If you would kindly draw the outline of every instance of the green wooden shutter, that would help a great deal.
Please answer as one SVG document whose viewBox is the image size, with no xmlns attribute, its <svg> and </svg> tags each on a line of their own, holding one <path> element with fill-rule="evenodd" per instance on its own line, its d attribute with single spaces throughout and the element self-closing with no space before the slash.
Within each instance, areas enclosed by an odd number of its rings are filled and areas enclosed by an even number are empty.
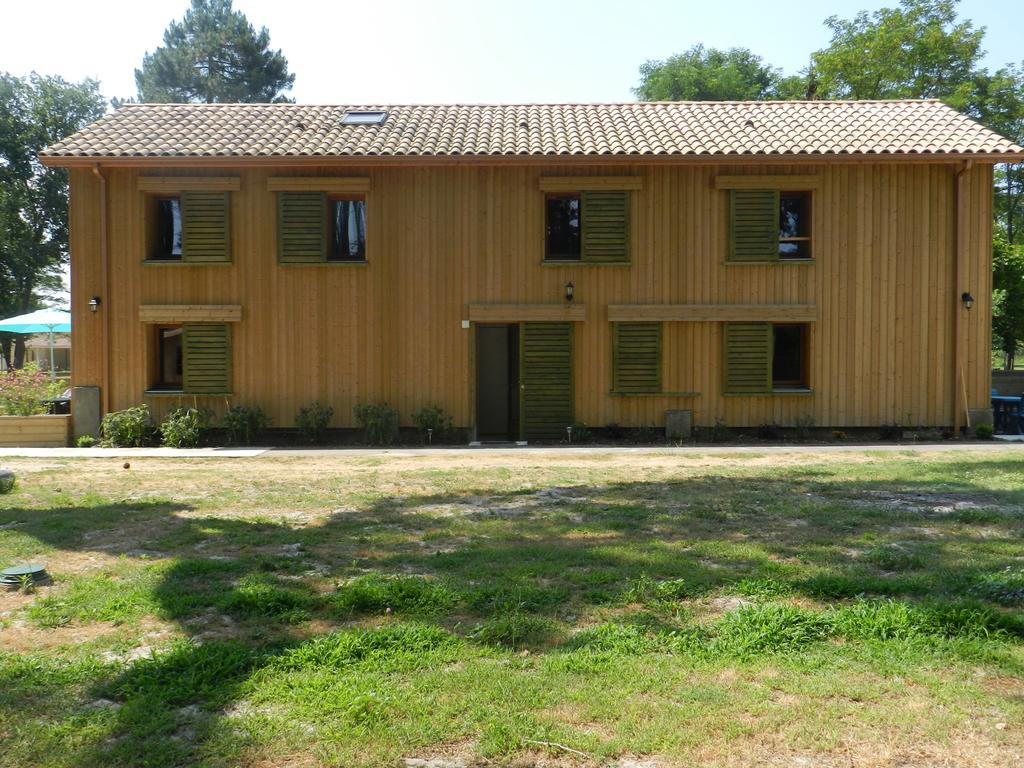
<svg viewBox="0 0 1024 768">
<path fill-rule="evenodd" d="M 779 193 L 775 190 L 730 190 L 730 197 L 729 260 L 735 262 L 754 262 L 777 261 L 779 257 Z"/>
<path fill-rule="evenodd" d="M 528 322 L 523 324 L 520 336 L 521 430 L 524 439 L 562 439 L 566 437 L 566 427 L 573 423 L 572 352 L 572 324 L 561 322 Z"/>
<path fill-rule="evenodd" d="M 185 392 L 197 394 L 227 394 L 232 392 L 231 338 L 229 324 L 211 324 L 184 324 L 183 329 L 183 388 Z"/>
<path fill-rule="evenodd" d="M 658 322 L 613 322 L 613 391 L 623 393 L 656 393 L 662 391 L 662 324 Z"/>
<path fill-rule="evenodd" d="M 730 394 L 762 394 L 772 391 L 772 351 L 773 329 L 771 323 L 725 323 L 724 328 L 724 391 Z"/>
<path fill-rule="evenodd" d="M 597 263 L 620 263 L 629 261 L 629 193 L 625 191 L 584 191 L 581 196 L 582 246 L 582 260 Z"/>
<path fill-rule="evenodd" d="M 278 245 L 279 261 L 283 263 L 308 263 L 327 261 L 327 193 L 315 192 L 279 192 L 278 197 Z"/>
<path fill-rule="evenodd" d="M 230 247 L 230 192 L 189 192 L 182 192 L 180 199 L 182 219 L 182 262 L 206 263 L 229 262 L 231 258 Z"/>
</svg>

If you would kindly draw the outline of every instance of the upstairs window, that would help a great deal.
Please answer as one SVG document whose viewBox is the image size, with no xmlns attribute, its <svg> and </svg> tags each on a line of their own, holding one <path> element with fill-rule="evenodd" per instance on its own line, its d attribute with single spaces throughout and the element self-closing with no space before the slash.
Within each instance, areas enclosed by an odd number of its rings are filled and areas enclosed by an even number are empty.
<svg viewBox="0 0 1024 768">
<path fill-rule="evenodd" d="M 729 218 L 729 248 L 728 261 L 740 263 L 791 261 L 808 261 L 812 260 L 811 239 L 812 195 L 806 191 L 792 191 L 732 189 L 730 193 Z"/>
<path fill-rule="evenodd" d="M 545 261 L 574 261 L 588 263 L 628 263 L 630 258 L 629 229 L 630 219 L 628 190 L 596 190 L 577 193 L 548 193 L 545 198 L 546 228 Z"/>
<path fill-rule="evenodd" d="M 577 261 L 581 259 L 581 199 L 579 194 L 568 194 L 564 195 L 547 195 L 546 200 L 546 244 L 545 259 L 553 261 Z"/>
<path fill-rule="evenodd" d="M 779 236 L 778 255 L 780 259 L 811 259 L 810 242 L 810 192 L 781 192 L 780 196 L 779 211 Z"/>
<path fill-rule="evenodd" d="M 367 257 L 366 246 L 367 233 L 366 218 L 367 203 L 364 196 L 332 196 L 320 191 L 278 192 L 278 261 L 283 264 L 347 263 L 364 263 Z"/>
<path fill-rule="evenodd" d="M 366 257 L 366 203 L 364 198 L 349 197 L 351 198 L 334 198 L 329 201 L 331 235 L 329 260 L 348 261 L 364 261 Z"/>
<path fill-rule="evenodd" d="M 180 260 L 182 256 L 182 231 L 181 201 L 179 197 L 172 198 L 160 198 L 156 200 L 156 227 L 154 249 L 151 258 L 159 260 Z"/>
<path fill-rule="evenodd" d="M 151 261 L 163 261 L 197 263 L 229 262 L 231 258 L 230 237 L 230 197 L 228 192 L 185 191 L 174 197 L 152 197 L 149 209 L 149 246 L 146 258 Z"/>
</svg>

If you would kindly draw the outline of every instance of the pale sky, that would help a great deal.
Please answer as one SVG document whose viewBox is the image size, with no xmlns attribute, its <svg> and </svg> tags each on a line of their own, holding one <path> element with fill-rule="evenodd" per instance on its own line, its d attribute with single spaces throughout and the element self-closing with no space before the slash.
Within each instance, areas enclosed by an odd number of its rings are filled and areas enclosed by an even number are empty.
<svg viewBox="0 0 1024 768">
<path fill-rule="evenodd" d="M 667 57 L 700 42 L 710 47 L 747 47 L 790 75 L 806 65 L 810 52 L 824 46 L 830 37 L 822 22 L 826 16 L 852 17 L 859 9 L 897 5 L 897 0 L 713 0 L 635 0 L 626 3 L 601 0 L 519 0 L 500 4 L 483 0 L 437 0 L 380 2 L 320 2 L 309 0 L 235 0 L 254 26 L 269 28 L 272 47 L 282 49 L 297 80 L 291 95 L 301 103 L 363 103 L 629 101 L 643 61 Z M 70 79 L 98 78 L 105 97 L 136 95 L 133 73 L 146 51 L 156 48 L 169 21 L 182 17 L 189 0 L 4 0 L 0 38 L 0 70 L 23 75 L 33 70 Z M 987 28 L 985 64 L 992 68 L 1024 59 L 1020 33 L 1024 19 L 1024 0 L 963 0 L 960 14 Z"/>
</svg>

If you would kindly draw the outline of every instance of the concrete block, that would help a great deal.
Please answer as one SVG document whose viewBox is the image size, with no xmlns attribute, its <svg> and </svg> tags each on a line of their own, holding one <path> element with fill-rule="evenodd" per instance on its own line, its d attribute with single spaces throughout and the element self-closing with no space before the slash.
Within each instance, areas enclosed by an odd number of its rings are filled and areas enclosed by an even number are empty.
<svg viewBox="0 0 1024 768">
<path fill-rule="evenodd" d="M 100 387 L 86 386 L 77 386 L 72 388 L 72 403 L 73 437 L 75 441 L 83 435 L 90 435 L 99 439 L 100 433 Z"/>
</svg>

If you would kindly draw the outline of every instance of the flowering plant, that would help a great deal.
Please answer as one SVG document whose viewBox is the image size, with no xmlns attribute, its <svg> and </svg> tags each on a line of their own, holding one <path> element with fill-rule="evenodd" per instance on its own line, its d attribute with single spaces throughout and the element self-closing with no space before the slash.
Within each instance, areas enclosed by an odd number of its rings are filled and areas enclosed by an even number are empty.
<svg viewBox="0 0 1024 768">
<path fill-rule="evenodd" d="M 58 396 L 63 385 L 59 382 L 51 383 L 49 375 L 44 373 L 33 363 L 22 368 L 9 371 L 0 375 L 0 414 L 17 416 L 27 416 L 47 413 L 48 407 L 44 401 Z"/>
</svg>

